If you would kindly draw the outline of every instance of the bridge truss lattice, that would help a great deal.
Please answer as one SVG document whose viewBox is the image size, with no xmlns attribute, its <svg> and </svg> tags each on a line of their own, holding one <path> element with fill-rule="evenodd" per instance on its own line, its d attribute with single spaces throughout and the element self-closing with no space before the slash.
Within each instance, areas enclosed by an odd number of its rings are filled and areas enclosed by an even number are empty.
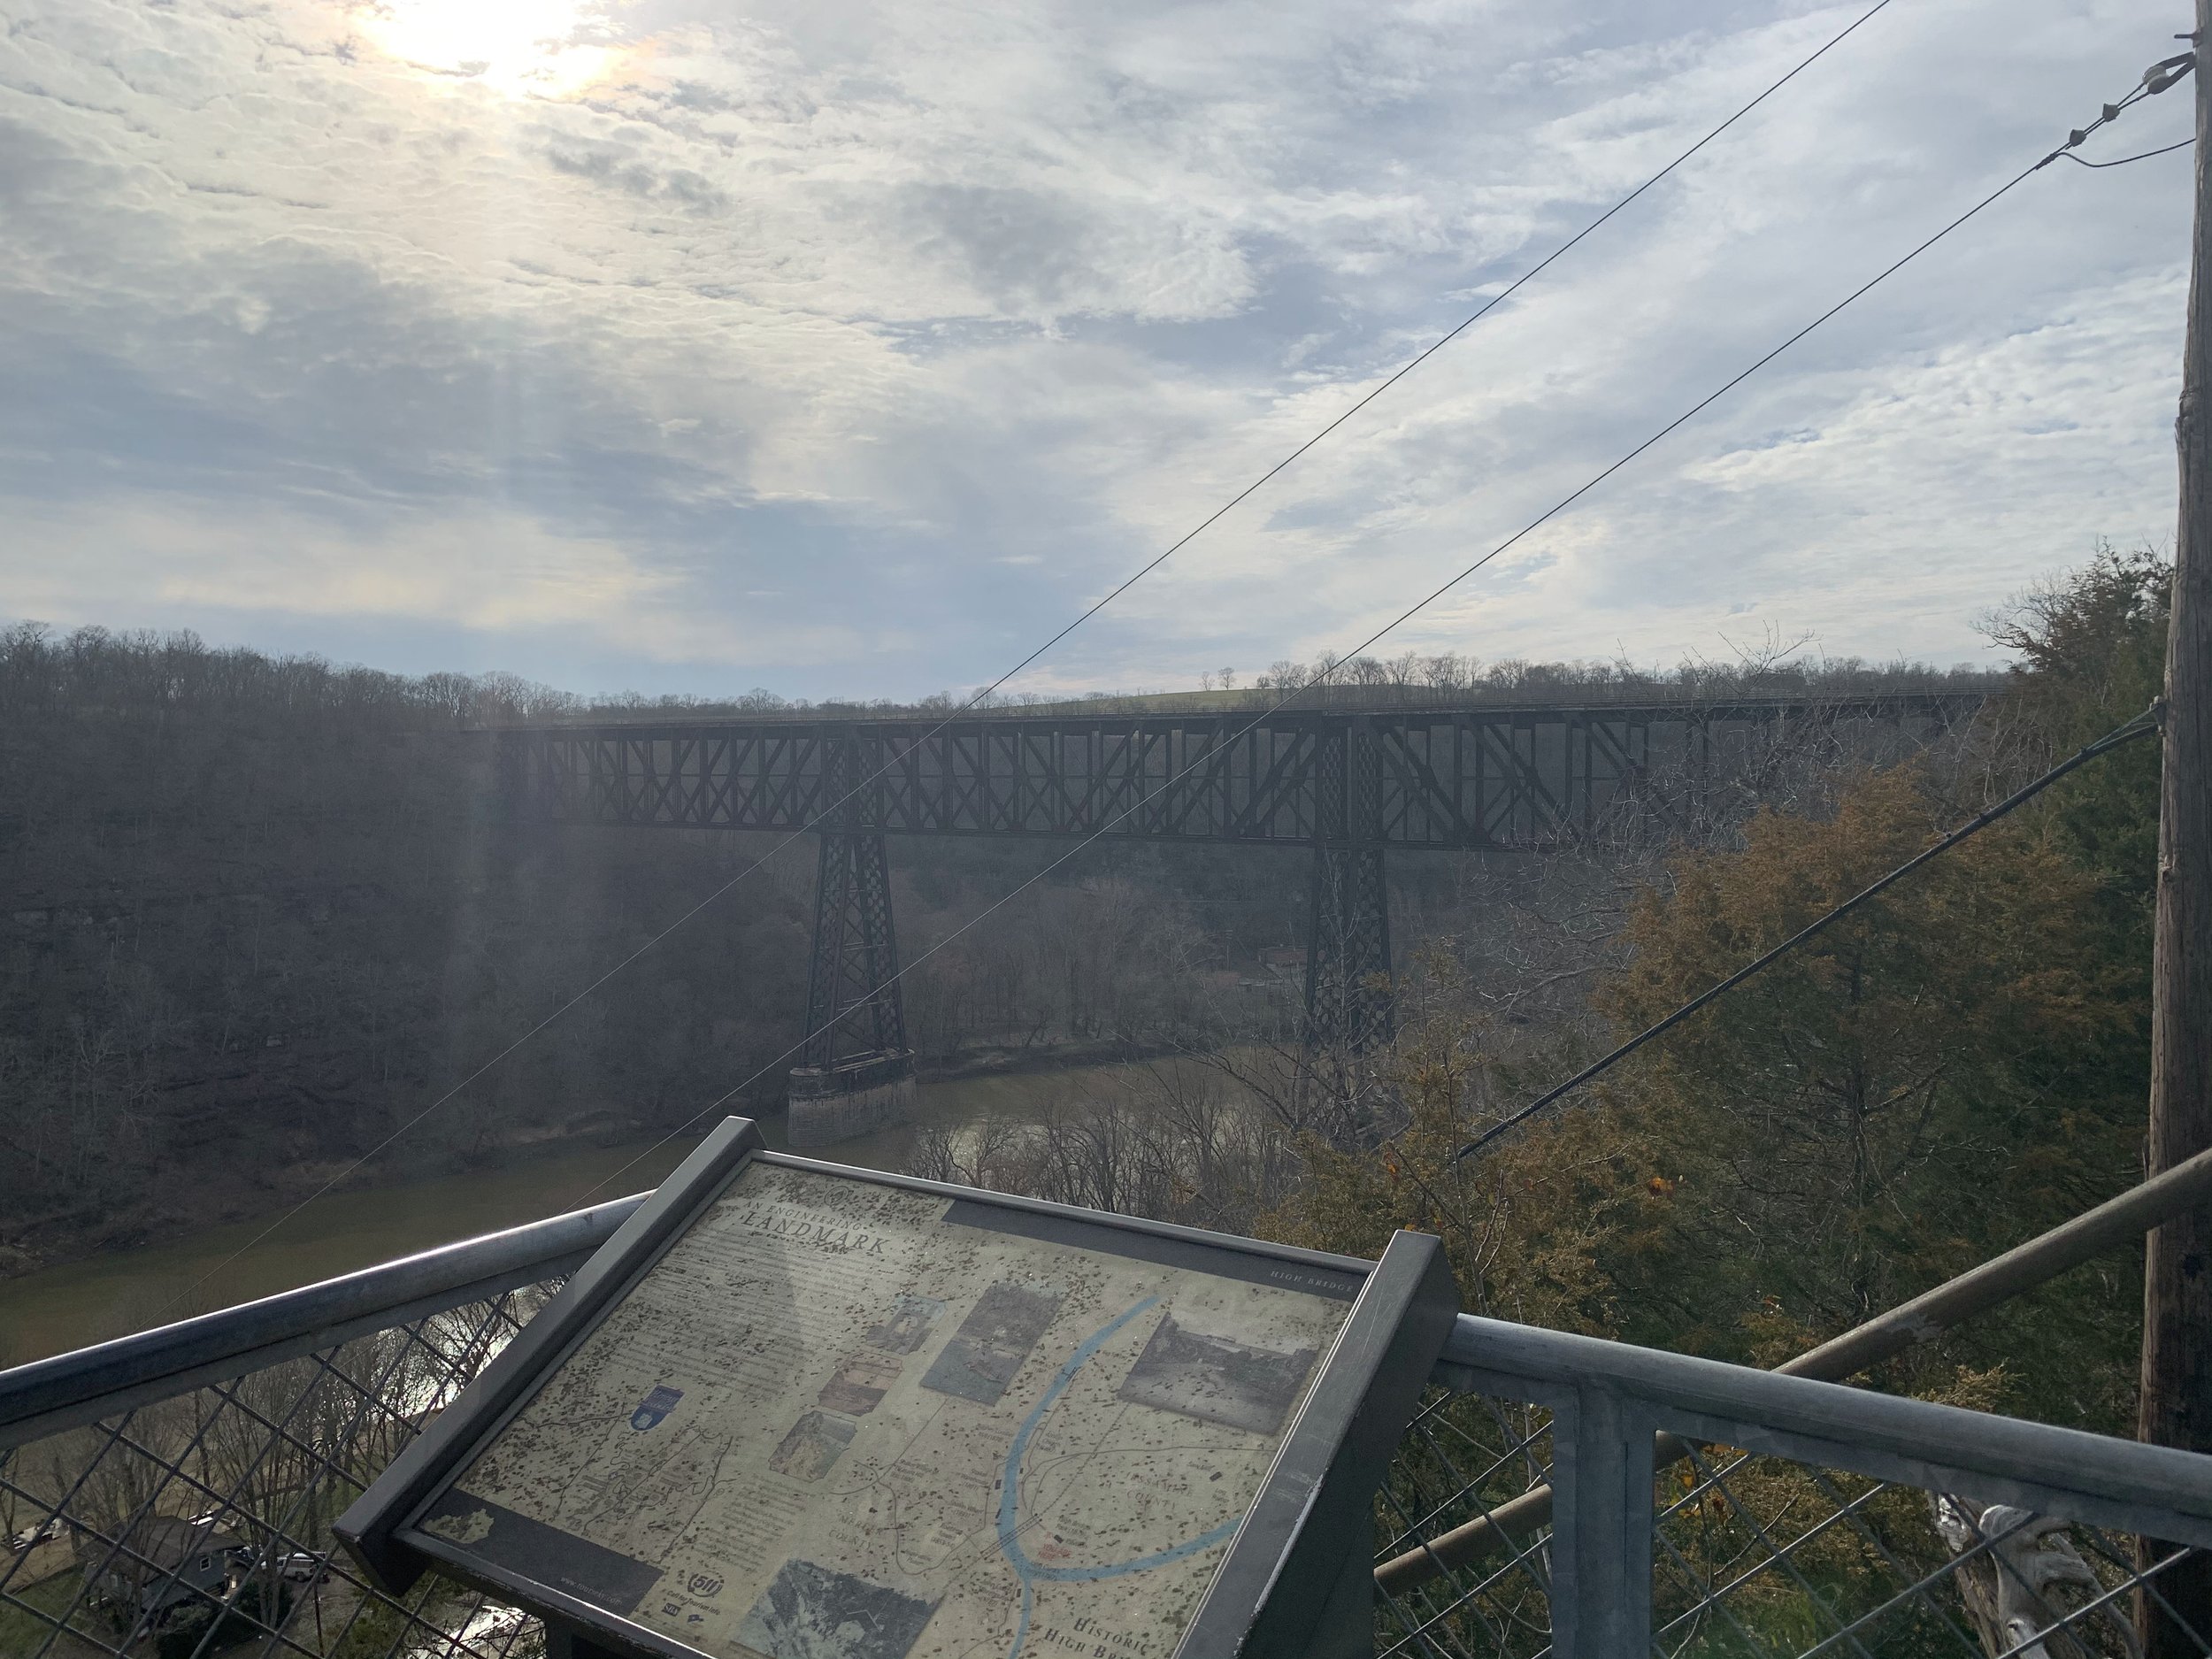
<svg viewBox="0 0 2212 1659">
<path fill-rule="evenodd" d="M 1889 758 L 1924 748 L 1969 721 L 1985 694 L 1970 690 L 1554 706 L 1035 717 L 985 711 L 943 719 L 681 718 L 532 726 L 496 733 L 503 800 L 514 818 L 543 823 L 815 833 L 821 841 L 805 1064 L 829 1067 L 902 1052 L 905 1040 L 884 838 L 894 835 L 1018 836 L 1228 843 L 1313 849 L 1303 1031 L 1310 1055 L 1359 1056 L 1390 1036 L 1387 851 L 1606 852 L 1708 840 L 1743 817 L 1790 768 Z"/>
</svg>

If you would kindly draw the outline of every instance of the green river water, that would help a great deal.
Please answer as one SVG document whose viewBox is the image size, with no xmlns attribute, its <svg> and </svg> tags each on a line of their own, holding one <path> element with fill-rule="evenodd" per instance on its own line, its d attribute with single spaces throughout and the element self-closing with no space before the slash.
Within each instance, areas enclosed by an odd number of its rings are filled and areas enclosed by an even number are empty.
<svg viewBox="0 0 2212 1659">
<path fill-rule="evenodd" d="M 216 1227 L 156 1246 L 110 1253 L 0 1282 L 0 1367 L 23 1363 L 207 1310 L 264 1296 L 460 1239 L 504 1228 L 651 1187 L 695 1144 L 696 1138 L 655 1149 L 649 1142 L 550 1152 L 493 1169 L 366 1190 L 334 1193 L 309 1202 L 263 1239 L 281 1212 Z M 918 1119 L 960 1126 L 992 1114 L 1028 1118 L 1055 1099 L 1111 1086 L 1125 1066 L 1098 1066 L 923 1084 Z M 845 1142 L 818 1153 L 837 1161 L 879 1168 L 896 1167 L 911 1141 L 910 1127 Z M 762 1125 L 772 1145 L 781 1144 L 780 1122 Z"/>
</svg>

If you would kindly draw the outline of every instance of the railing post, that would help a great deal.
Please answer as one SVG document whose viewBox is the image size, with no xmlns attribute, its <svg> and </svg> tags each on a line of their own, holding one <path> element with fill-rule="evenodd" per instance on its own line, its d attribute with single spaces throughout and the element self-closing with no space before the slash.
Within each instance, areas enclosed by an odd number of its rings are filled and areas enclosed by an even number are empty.
<svg viewBox="0 0 2212 1659">
<path fill-rule="evenodd" d="M 1553 1427 L 1553 1519 L 1551 1600 L 1554 1659 L 1645 1659 L 1650 1651 L 1653 1528 L 1653 1426 L 1647 1415 L 1609 1388 L 1585 1383 L 1555 1414 Z"/>
</svg>

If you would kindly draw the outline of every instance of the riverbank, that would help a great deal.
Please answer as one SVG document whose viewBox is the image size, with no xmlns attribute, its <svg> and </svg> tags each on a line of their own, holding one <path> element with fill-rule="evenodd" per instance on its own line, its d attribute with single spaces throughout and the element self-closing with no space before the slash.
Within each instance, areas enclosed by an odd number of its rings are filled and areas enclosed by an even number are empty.
<svg viewBox="0 0 2212 1659">
<path fill-rule="evenodd" d="M 297 1208 L 212 1227 L 157 1246 L 111 1251 L 0 1282 L 0 1366 L 18 1364 L 202 1312 L 290 1289 L 395 1257 L 652 1187 L 698 1140 L 697 1133 L 665 1145 L 645 1141 L 593 1148 L 554 1147 L 491 1170 L 326 1194 Z M 916 1123 L 819 1150 L 818 1156 L 872 1168 L 898 1169 L 923 1124 L 958 1128 L 985 1118 L 1030 1120 L 1058 1100 L 1110 1091 L 1138 1062 L 1041 1070 L 995 1070 L 921 1083 Z M 777 1117 L 762 1120 L 763 1133 L 772 1147 L 783 1144 L 783 1124 Z"/>
</svg>

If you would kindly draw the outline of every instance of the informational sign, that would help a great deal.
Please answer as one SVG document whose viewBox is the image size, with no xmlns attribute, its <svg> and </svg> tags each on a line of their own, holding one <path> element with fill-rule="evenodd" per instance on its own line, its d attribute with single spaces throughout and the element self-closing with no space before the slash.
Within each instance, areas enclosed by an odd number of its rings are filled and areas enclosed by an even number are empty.
<svg viewBox="0 0 2212 1659">
<path fill-rule="evenodd" d="M 1297 1422 L 1366 1281 L 1365 1264 L 1262 1248 L 1222 1248 L 1185 1233 L 761 1156 L 745 1163 L 411 1511 L 402 1538 L 479 1578 L 541 1587 L 684 1650 L 733 1659 L 1171 1659 Z"/>
</svg>

